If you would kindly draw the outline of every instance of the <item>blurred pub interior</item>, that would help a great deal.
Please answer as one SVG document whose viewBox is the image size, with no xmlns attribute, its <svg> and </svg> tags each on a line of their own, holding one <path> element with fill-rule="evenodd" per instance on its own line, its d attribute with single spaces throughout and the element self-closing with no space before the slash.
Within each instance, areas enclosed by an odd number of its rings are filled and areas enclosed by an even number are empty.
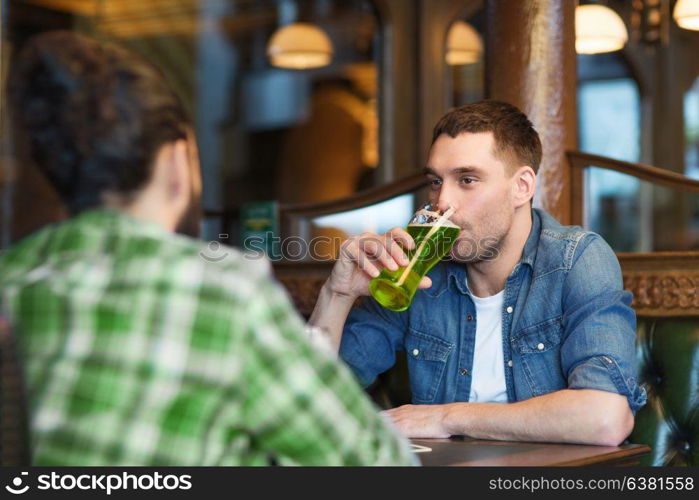
<svg viewBox="0 0 699 500">
<path fill-rule="evenodd" d="M 240 245 L 242 207 L 252 202 L 271 202 L 274 207 L 331 201 L 387 185 L 418 172 L 424 164 L 434 122 L 449 108 L 488 97 L 510 101 L 529 114 L 542 137 L 546 156 L 540 172 L 536 203 L 567 224 L 570 202 L 567 151 L 576 150 L 630 162 L 652 165 L 699 180 L 699 32 L 679 26 L 676 0 L 611 0 L 594 2 L 567 0 L 2 0 L 1 25 L 2 86 L 17 50 L 28 37 L 45 30 L 68 29 L 120 44 L 145 56 L 163 70 L 194 118 L 198 138 L 204 186 L 202 238 Z M 584 225 L 602 234 L 618 252 L 699 250 L 699 195 L 672 190 L 614 171 L 592 168 L 586 170 Z M 31 165 L 18 165 L 11 151 L 12 128 L 3 102 L 0 165 L 1 218 L 0 249 L 42 225 L 65 217 L 62 206 Z M 314 220 L 314 234 L 344 235 L 367 230 L 380 231 L 405 222 L 421 195 L 401 195 L 374 207 Z M 576 9 L 588 5 L 602 6 L 616 15 L 623 32 L 618 50 L 590 54 L 576 53 Z M 306 58 L 293 57 L 297 50 L 307 50 Z M 699 10 L 695 0 L 682 0 Z M 579 43 L 585 30 L 577 29 Z"/>
<path fill-rule="evenodd" d="M 486 98 L 508 101 L 525 111 L 540 134 L 544 150 L 534 202 L 565 224 L 577 223 L 601 234 L 618 254 L 625 288 L 633 293 L 637 319 L 639 380 L 648 388 L 649 402 L 637 415 L 631 442 L 649 444 L 654 451 L 646 465 L 697 465 L 697 396 L 699 328 L 699 44 L 699 0 L 0 0 L 0 252 L 37 228 L 67 216 L 58 199 L 32 165 L 18 163 L 12 151 L 13 124 L 8 121 L 5 93 L 8 71 L 20 47 L 31 36 L 47 30 L 67 29 L 125 46 L 158 65 L 183 100 L 194 121 L 202 169 L 204 217 L 200 237 L 240 246 L 248 234 L 310 237 L 319 235 L 344 237 L 366 231 L 380 232 L 405 223 L 424 196 L 420 171 L 425 164 L 434 124 L 450 108 Z M 309 317 L 338 250 L 337 239 L 302 255 L 301 262 L 275 261 L 275 272 L 301 315 Z M 404 356 L 395 368 L 383 374 L 369 393 L 384 408 L 410 401 Z"/>
</svg>

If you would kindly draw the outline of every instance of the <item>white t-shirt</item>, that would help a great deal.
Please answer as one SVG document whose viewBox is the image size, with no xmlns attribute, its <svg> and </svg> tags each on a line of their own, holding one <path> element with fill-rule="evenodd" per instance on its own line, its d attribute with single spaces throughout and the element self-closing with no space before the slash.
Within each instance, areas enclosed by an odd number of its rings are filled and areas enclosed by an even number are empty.
<svg viewBox="0 0 699 500">
<path fill-rule="evenodd" d="M 504 290 L 490 297 L 480 298 L 472 294 L 476 309 L 476 334 L 471 387 L 469 402 L 507 402 L 502 335 L 502 313 L 504 297 Z"/>
</svg>

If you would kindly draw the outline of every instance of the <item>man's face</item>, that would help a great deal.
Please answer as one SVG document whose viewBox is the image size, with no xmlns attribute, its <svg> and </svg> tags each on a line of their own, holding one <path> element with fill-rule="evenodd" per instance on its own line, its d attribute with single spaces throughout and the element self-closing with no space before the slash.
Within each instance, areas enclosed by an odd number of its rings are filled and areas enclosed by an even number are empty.
<svg viewBox="0 0 699 500">
<path fill-rule="evenodd" d="M 431 148 L 425 172 L 430 184 L 430 202 L 437 203 L 440 209 L 446 210 L 451 204 L 456 210 L 451 220 L 463 229 L 451 252 L 452 257 L 459 262 L 472 263 L 495 258 L 507 237 L 514 217 L 513 180 L 505 163 L 494 155 L 494 138 L 492 132 L 482 133 L 463 133 L 454 138 L 444 134 L 438 137 Z"/>
</svg>

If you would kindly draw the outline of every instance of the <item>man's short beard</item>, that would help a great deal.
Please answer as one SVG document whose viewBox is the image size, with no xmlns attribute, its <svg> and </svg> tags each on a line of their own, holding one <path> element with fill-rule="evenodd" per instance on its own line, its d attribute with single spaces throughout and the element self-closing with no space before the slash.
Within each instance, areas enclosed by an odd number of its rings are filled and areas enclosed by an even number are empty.
<svg viewBox="0 0 699 500">
<path fill-rule="evenodd" d="M 488 236 L 481 238 L 475 239 L 471 237 L 459 238 L 450 252 L 449 257 L 456 262 L 464 264 L 475 264 L 487 261 L 492 261 L 499 257 L 507 235 L 503 234 L 497 236 Z"/>
</svg>

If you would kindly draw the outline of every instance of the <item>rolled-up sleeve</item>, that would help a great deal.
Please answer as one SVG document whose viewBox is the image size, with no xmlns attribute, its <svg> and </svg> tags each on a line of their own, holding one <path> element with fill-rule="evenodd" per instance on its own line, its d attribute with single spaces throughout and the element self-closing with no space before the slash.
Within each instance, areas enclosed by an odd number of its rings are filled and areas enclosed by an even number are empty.
<svg viewBox="0 0 699 500">
<path fill-rule="evenodd" d="M 627 398 L 630 408 L 634 413 L 646 403 L 646 392 L 638 383 L 635 355 L 636 343 L 636 322 L 635 313 L 631 307 L 632 294 L 624 290 L 620 266 L 614 252 L 602 238 L 595 234 L 590 233 L 581 240 L 576 251 L 576 257 L 566 278 L 563 293 L 564 339 L 561 351 L 561 364 L 570 389 L 593 389 L 620 394 Z"/>
<path fill-rule="evenodd" d="M 372 383 L 378 375 L 388 370 L 395 364 L 397 350 L 403 350 L 403 339 L 407 326 L 407 312 L 397 313 L 381 307 L 372 297 L 365 297 L 360 305 L 352 309 L 345 323 L 340 349 L 340 356 L 352 370 L 361 385 L 366 387 Z"/>
</svg>

